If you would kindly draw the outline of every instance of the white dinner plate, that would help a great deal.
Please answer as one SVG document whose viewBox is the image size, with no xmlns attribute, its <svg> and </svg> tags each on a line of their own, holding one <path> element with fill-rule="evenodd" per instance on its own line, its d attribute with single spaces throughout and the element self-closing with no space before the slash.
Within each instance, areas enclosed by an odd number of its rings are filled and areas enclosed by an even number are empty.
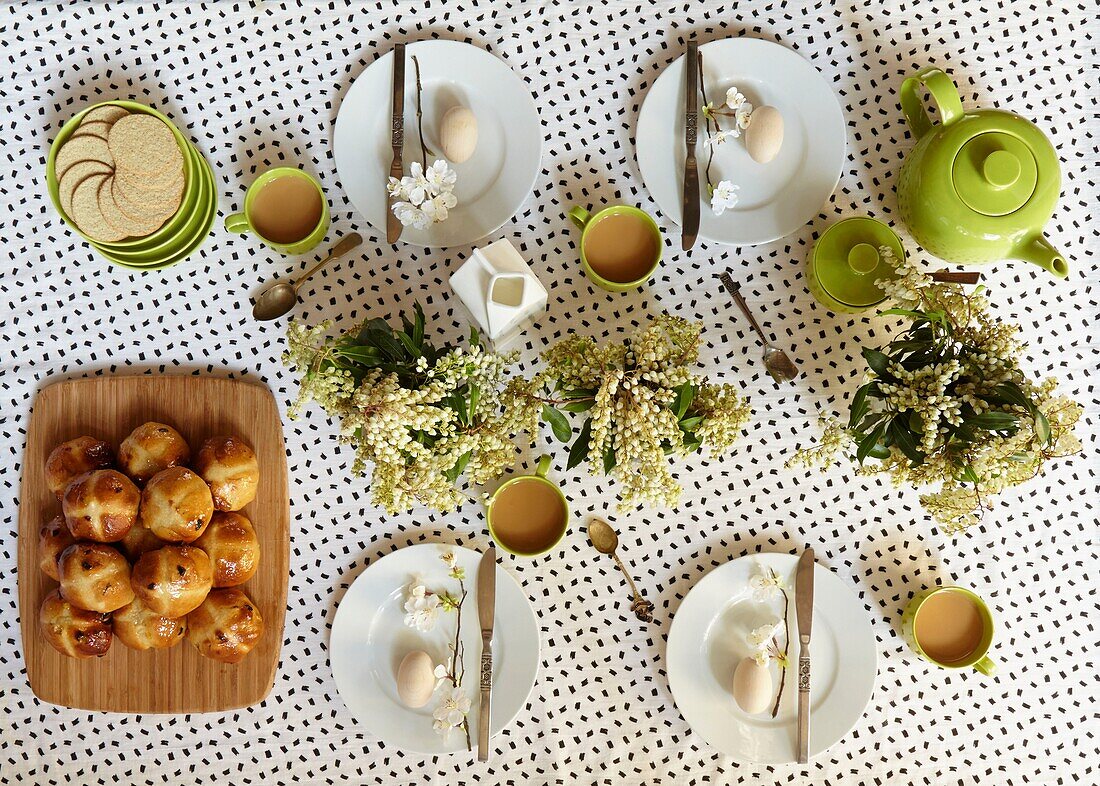
<svg viewBox="0 0 1100 786">
<path fill-rule="evenodd" d="M 745 147 L 744 138 L 726 140 L 716 148 L 710 181 L 729 180 L 740 188 L 738 205 L 716 217 L 711 210 L 706 185 L 705 121 L 700 111 L 697 142 L 701 205 L 700 238 L 732 245 L 750 245 L 771 242 L 794 232 L 818 214 L 836 187 L 845 161 L 845 125 L 842 111 L 831 85 L 807 60 L 781 45 L 751 37 L 717 40 L 700 46 L 703 65 L 703 81 L 709 101 L 718 106 L 724 103 L 727 89 L 735 85 L 755 107 L 770 105 L 778 109 L 784 120 L 784 137 L 778 156 L 766 165 L 753 162 Z M 643 181 L 664 215 L 679 225 L 682 221 L 682 187 L 685 158 L 685 60 L 683 55 L 664 70 L 647 93 L 639 115 L 636 134 L 636 154 Z M 730 128 L 730 118 L 722 118 L 724 128 Z"/>
<path fill-rule="evenodd" d="M 337 689 L 357 722 L 379 738 L 403 750 L 429 754 L 439 754 L 465 751 L 465 736 L 460 728 L 451 731 L 446 739 L 434 730 L 432 712 L 438 703 L 439 689 L 425 707 L 411 710 L 397 697 L 396 670 L 408 651 L 425 650 L 437 665 L 444 662 L 454 635 L 455 613 L 442 614 L 434 629 L 425 634 L 404 625 L 405 590 L 415 576 L 429 589 L 447 590 L 457 595 L 457 581 L 447 577 L 447 569 L 439 555 L 451 550 L 465 569 L 468 595 L 462 610 L 462 640 L 464 644 L 466 671 L 462 685 L 473 701 L 468 717 L 472 745 L 476 749 L 480 699 L 479 682 L 481 643 L 476 594 L 477 573 L 481 555 L 467 548 L 437 544 L 418 544 L 395 551 L 368 566 L 354 581 L 339 604 L 331 630 L 330 660 Z M 535 681 L 540 661 L 539 631 L 535 614 L 519 583 L 498 564 L 496 587 L 496 621 L 492 646 L 494 668 L 491 713 L 491 734 L 500 734 L 524 706 Z"/>
<path fill-rule="evenodd" d="M 668 679 L 677 707 L 694 732 L 712 746 L 742 763 L 789 763 L 797 761 L 797 679 L 798 637 L 795 613 L 795 578 L 798 556 L 783 554 L 755 554 L 736 559 L 711 571 L 692 588 L 675 614 L 668 637 L 667 654 Z M 860 720 L 872 695 L 877 672 L 877 651 L 869 617 L 861 601 L 835 574 L 818 564 L 815 571 L 814 611 L 811 641 L 811 705 L 809 755 L 816 756 L 843 737 Z M 737 664 L 752 652 L 746 640 L 748 632 L 782 615 L 782 598 L 763 604 L 753 599 L 749 581 L 757 566 L 770 567 L 783 579 L 789 593 L 790 659 L 783 698 L 776 719 L 768 711 L 757 716 L 744 713 L 732 697 L 732 679 Z M 770 667 L 778 687 L 778 666 L 773 662 Z"/>
<path fill-rule="evenodd" d="M 542 131 L 534 100 L 521 78 L 499 59 L 476 46 L 448 40 L 427 40 L 407 44 L 405 59 L 404 135 L 403 163 L 407 174 L 411 163 L 422 159 L 416 120 L 416 78 L 413 57 L 420 61 L 425 145 L 442 158 L 438 130 L 443 114 L 454 105 L 467 106 L 477 118 L 478 144 L 470 160 L 453 165 L 457 178 L 454 192 L 458 202 L 446 220 L 421 231 L 405 226 L 400 240 L 411 245 L 437 247 L 469 245 L 495 231 L 516 214 L 531 191 L 541 168 Z M 334 132 L 334 155 L 339 178 L 352 204 L 381 235 L 385 235 L 387 204 L 385 188 L 392 159 L 390 135 L 393 51 L 380 56 L 355 79 L 340 105 Z"/>
</svg>

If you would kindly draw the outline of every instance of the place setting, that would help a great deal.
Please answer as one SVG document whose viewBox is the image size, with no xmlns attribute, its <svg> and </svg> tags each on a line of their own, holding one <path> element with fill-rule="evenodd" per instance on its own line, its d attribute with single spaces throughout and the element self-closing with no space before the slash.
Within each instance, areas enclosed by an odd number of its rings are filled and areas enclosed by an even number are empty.
<svg viewBox="0 0 1100 786">
<path fill-rule="evenodd" d="M 902 707 L 898 687 L 950 686 L 949 735 L 973 724 L 971 680 L 993 701 L 1028 675 L 1018 662 L 1027 622 L 1005 599 L 1016 577 L 1007 533 L 984 547 L 980 569 L 963 559 L 959 541 L 1001 528 L 1019 508 L 1036 516 L 1057 486 L 1079 480 L 1089 403 L 1072 373 L 1044 374 L 1042 332 L 1000 274 L 1000 264 L 1058 297 L 1078 262 L 1059 207 L 1066 156 L 1024 108 L 975 108 L 959 89 L 966 71 L 910 64 L 882 89 L 904 139 L 878 139 L 897 203 L 836 192 L 842 173 L 853 168 L 852 127 L 866 134 L 832 54 L 801 38 L 716 32 L 710 41 L 675 36 L 625 119 L 641 179 L 628 202 L 585 192 L 585 204 L 529 203 L 551 147 L 557 156 L 575 105 L 544 90 L 553 59 L 531 61 L 530 26 L 485 47 L 420 32 L 371 34 L 370 63 L 342 54 L 340 79 L 324 79 L 324 147 L 235 174 L 182 121 L 200 110 L 213 125 L 228 120 L 195 97 L 175 113 L 124 98 L 75 103 L 58 129 L 45 129 L 38 183 L 67 242 L 138 277 L 174 266 L 199 280 L 221 262 L 226 274 L 198 285 L 204 316 L 181 328 L 169 294 L 153 275 L 142 294 L 164 332 L 147 372 L 89 363 L 79 349 L 126 332 L 99 317 L 65 326 L 64 364 L 36 369 L 20 434 L 16 561 L 22 701 L 37 712 L 75 710 L 134 735 L 126 715 L 149 719 L 187 749 L 205 713 L 219 713 L 234 755 L 212 748 L 210 758 L 237 764 L 236 722 L 250 718 L 274 767 L 303 738 L 302 761 L 340 753 L 340 771 L 383 781 L 448 779 L 648 782 L 653 746 L 687 780 L 828 778 L 868 757 L 883 778 L 878 745 L 930 745 L 938 708 Z M 595 123 L 627 114 L 630 100 L 604 85 L 581 86 L 551 74 L 562 93 L 582 90 Z M 576 49 L 586 68 L 608 70 L 598 41 Z M 643 42 L 622 41 L 624 73 L 644 62 Z M 667 278 L 676 296 L 631 297 Z M 923 554 L 940 566 L 933 579 L 914 565 Z M 773 391 L 815 394 L 796 407 Z M 705 546 L 707 571 L 684 569 Z M 226 259 L 248 256 L 245 280 Z M 226 314 L 246 327 L 223 337 Z M 215 356 L 232 343 L 236 366 Z M 889 600 L 879 587 L 889 559 Z M 781 270 L 788 291 L 766 283 Z M 238 195 L 219 212 L 218 192 Z M 723 341 L 732 325 L 745 345 Z"/>
</svg>

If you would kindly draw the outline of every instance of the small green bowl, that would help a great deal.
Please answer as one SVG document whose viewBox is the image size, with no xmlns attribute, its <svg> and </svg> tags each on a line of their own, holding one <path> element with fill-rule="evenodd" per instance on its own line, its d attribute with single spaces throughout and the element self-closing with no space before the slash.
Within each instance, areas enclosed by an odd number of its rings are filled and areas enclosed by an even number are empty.
<svg viewBox="0 0 1100 786">
<path fill-rule="evenodd" d="M 110 253 L 112 257 L 129 261 L 135 264 L 140 264 L 148 260 L 160 260 L 172 255 L 192 242 L 196 233 L 204 221 L 213 193 L 213 183 L 206 170 L 206 166 L 197 151 L 189 146 L 192 155 L 196 157 L 196 184 L 195 191 L 197 196 L 186 222 L 180 226 L 178 231 L 155 246 L 147 248 L 123 249 L 112 248 L 106 244 L 91 242 L 98 251 Z"/>
<path fill-rule="evenodd" d="M 133 101 L 118 100 L 98 103 L 80 112 L 64 125 L 51 145 L 46 164 L 46 174 L 48 190 L 56 211 L 71 228 L 87 241 L 101 247 L 116 249 L 131 249 L 137 247 L 149 247 L 157 245 L 167 237 L 175 233 L 194 208 L 197 196 L 194 179 L 195 171 L 195 162 L 190 154 L 190 143 L 167 117 L 154 109 Z M 58 180 L 55 175 L 54 166 L 58 150 L 76 131 L 85 115 L 93 109 L 108 105 L 121 107 L 133 113 L 149 114 L 158 118 L 168 126 L 184 154 L 185 187 L 180 206 L 172 217 L 154 233 L 144 237 L 108 243 L 99 243 L 81 231 L 63 210 L 59 200 Z"/>
<path fill-rule="evenodd" d="M 207 208 L 201 225 L 188 244 L 181 249 L 168 256 L 146 260 L 140 262 L 120 257 L 105 249 L 96 249 L 102 256 L 109 261 L 120 266 L 140 271 L 160 269 L 170 266 L 184 260 L 197 250 L 209 236 L 212 227 L 217 214 L 217 199 L 212 197 Z M 214 182 L 213 173 L 204 165 L 206 172 L 203 176 L 208 180 L 212 194 L 214 190 Z"/>
</svg>

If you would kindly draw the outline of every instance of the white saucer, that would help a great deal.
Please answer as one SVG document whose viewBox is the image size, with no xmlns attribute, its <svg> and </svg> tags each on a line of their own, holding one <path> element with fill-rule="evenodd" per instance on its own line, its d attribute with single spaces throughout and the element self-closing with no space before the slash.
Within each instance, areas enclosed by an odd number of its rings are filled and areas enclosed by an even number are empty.
<svg viewBox="0 0 1100 786">
<path fill-rule="evenodd" d="M 479 708 L 479 676 L 481 644 L 476 597 L 477 572 L 482 555 L 469 549 L 435 544 L 420 544 L 400 549 L 370 564 L 353 582 L 340 603 L 333 622 L 330 643 L 330 660 L 337 689 L 357 722 L 385 742 L 403 750 L 433 755 L 466 751 L 465 734 L 457 728 L 445 739 L 434 730 L 432 713 L 438 702 L 438 691 L 424 708 L 410 709 L 398 698 L 395 675 L 402 658 L 412 650 L 425 650 L 436 664 L 444 662 L 454 635 L 455 613 L 443 613 L 432 632 L 422 633 L 404 625 L 405 587 L 418 575 L 426 587 L 458 593 L 458 582 L 449 578 L 440 554 L 451 550 L 466 573 L 465 585 L 469 594 L 462 608 L 462 639 L 464 643 L 466 671 L 463 686 L 473 701 L 468 717 L 472 744 L 476 749 Z M 496 618 L 492 650 L 494 664 L 491 721 L 492 735 L 500 734 L 524 706 L 534 684 L 540 661 L 539 631 L 535 613 L 516 579 L 498 564 Z"/>
<path fill-rule="evenodd" d="M 495 231 L 516 214 L 532 189 L 540 170 L 543 133 L 534 101 L 523 81 L 505 63 L 476 46 L 448 40 L 427 40 L 407 44 L 405 57 L 404 144 L 403 162 L 407 173 L 412 162 L 422 160 L 416 120 L 416 82 L 413 56 L 420 61 L 425 145 L 442 158 L 437 129 L 444 112 L 461 104 L 472 110 L 478 120 L 478 144 L 472 157 L 461 164 L 452 165 L 458 175 L 454 192 L 459 202 L 446 221 L 422 230 L 405 227 L 400 240 L 411 245 L 437 247 L 470 245 Z M 333 147 L 338 176 L 352 204 L 384 238 L 388 208 L 385 188 L 392 158 L 390 135 L 393 51 L 380 56 L 357 77 L 342 100 L 335 126 Z"/>
<path fill-rule="evenodd" d="M 830 84 L 808 61 L 785 47 L 761 39 L 735 38 L 714 41 L 700 46 L 707 99 L 717 106 L 724 103 L 727 89 L 735 85 L 756 107 L 771 105 L 779 109 L 784 121 L 784 139 L 777 157 L 767 164 L 757 164 L 747 153 L 743 138 L 726 140 L 716 148 L 711 174 L 712 183 L 727 179 L 740 186 L 738 205 L 719 216 L 713 215 L 706 186 L 705 121 L 700 111 L 697 150 L 701 203 L 700 238 L 736 246 L 767 243 L 791 234 L 816 216 L 834 191 L 845 163 L 845 123 L 841 107 Z M 679 225 L 682 220 L 682 186 L 685 157 L 685 60 L 683 55 L 664 70 L 647 93 L 639 115 L 636 136 L 636 155 L 644 183 L 665 216 Z M 723 117 L 724 128 L 730 128 L 730 120 Z"/>
<path fill-rule="evenodd" d="M 667 673 L 676 705 L 692 729 L 710 745 L 741 763 L 791 763 L 796 761 L 798 632 L 795 614 L 795 573 L 799 557 L 785 554 L 759 554 L 742 557 L 712 570 L 691 589 L 676 612 L 667 639 Z M 861 718 L 872 695 L 877 672 L 877 651 L 869 615 L 856 595 L 835 574 L 818 564 L 815 571 L 814 614 L 811 640 L 811 708 L 809 754 L 815 757 L 843 737 Z M 783 580 L 789 592 L 790 660 L 782 702 L 776 719 L 768 712 L 751 716 L 743 712 L 732 697 L 732 679 L 737 664 L 751 652 L 745 638 L 752 629 L 782 616 L 782 597 L 765 605 L 753 600 L 749 580 L 759 566 L 772 568 Z M 773 662 L 771 669 L 778 687 L 778 667 Z"/>
</svg>

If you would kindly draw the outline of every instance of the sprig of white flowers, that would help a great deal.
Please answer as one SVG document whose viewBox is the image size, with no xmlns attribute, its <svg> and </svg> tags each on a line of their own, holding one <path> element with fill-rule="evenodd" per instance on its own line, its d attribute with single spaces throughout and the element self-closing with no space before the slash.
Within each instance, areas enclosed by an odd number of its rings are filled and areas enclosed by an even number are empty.
<svg viewBox="0 0 1100 786">
<path fill-rule="evenodd" d="M 786 587 L 781 577 L 771 568 L 758 565 L 758 570 L 750 577 L 749 582 L 753 600 L 758 603 L 766 603 L 778 595 L 782 595 L 783 605 L 782 620 L 776 619 L 754 629 L 746 637 L 752 652 L 752 656 L 759 665 L 766 666 L 774 659 L 780 670 L 780 683 L 771 714 L 773 718 L 777 715 L 785 685 L 786 672 L 789 664 L 790 633 L 788 620 L 789 598 Z M 783 631 L 783 646 L 780 650 L 779 631 Z"/>
<path fill-rule="evenodd" d="M 446 592 L 431 592 L 418 577 L 409 584 L 406 592 L 404 625 L 423 633 L 433 630 L 442 612 L 456 612 L 455 640 L 447 646 L 450 653 L 449 662 L 435 666 L 433 674 L 437 679 L 435 690 L 440 691 L 439 702 L 433 712 L 433 729 L 446 738 L 454 728 L 462 728 L 466 737 L 467 751 L 472 749 L 467 713 L 471 710 L 471 698 L 461 685 L 465 673 L 464 648 L 461 638 L 462 609 L 467 593 L 464 583 L 465 569 L 458 565 L 454 552 L 446 551 L 440 557 L 448 569 L 448 577 L 459 582 L 459 594 L 458 598 Z"/>
<path fill-rule="evenodd" d="M 716 184 L 711 179 L 711 168 L 715 148 L 730 139 L 738 139 L 749 126 L 754 107 L 735 85 L 727 90 L 724 104 L 718 107 L 708 100 L 703 82 L 701 57 L 699 66 L 700 72 L 699 84 L 703 99 L 702 113 L 704 117 L 706 137 L 704 145 L 708 150 L 708 159 L 705 171 L 712 212 L 717 216 L 721 216 L 727 210 L 734 208 L 738 201 L 738 185 L 729 180 L 722 180 Z M 728 128 L 723 128 L 719 118 L 728 118 L 731 122 Z"/>
<path fill-rule="evenodd" d="M 411 226 L 416 229 L 423 230 L 448 218 L 449 211 L 457 205 L 457 198 L 453 192 L 457 177 L 455 172 L 445 160 L 437 159 L 427 169 L 419 162 L 413 162 L 410 166 L 410 174 L 399 178 L 390 177 L 386 188 L 392 200 L 392 212 L 404 226 Z"/>
</svg>

